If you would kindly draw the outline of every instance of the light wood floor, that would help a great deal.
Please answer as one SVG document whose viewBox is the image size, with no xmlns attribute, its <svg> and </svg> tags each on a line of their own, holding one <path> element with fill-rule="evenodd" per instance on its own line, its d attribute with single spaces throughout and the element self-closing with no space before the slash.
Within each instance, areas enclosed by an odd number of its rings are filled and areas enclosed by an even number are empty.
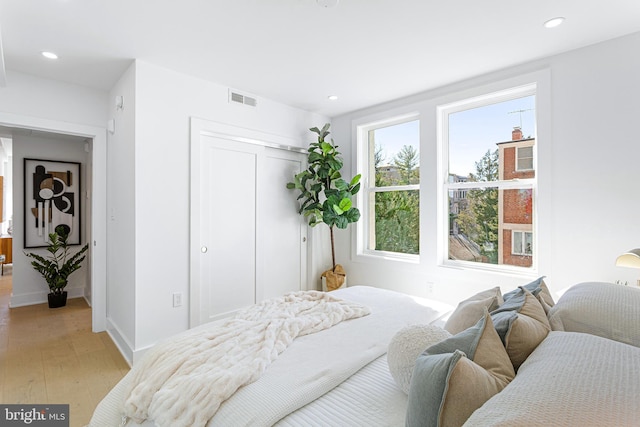
<svg viewBox="0 0 640 427">
<path fill-rule="evenodd" d="M 97 334 L 91 332 L 91 309 L 83 298 L 70 299 L 64 308 L 51 309 L 45 304 L 9 309 L 11 286 L 11 266 L 5 266 L 5 275 L 0 277 L 0 404 L 37 404 L 58 403 L 70 405 L 70 426 L 84 426 L 88 423 L 97 404 L 116 383 L 129 371 L 129 367 L 105 331 Z"/>
</svg>

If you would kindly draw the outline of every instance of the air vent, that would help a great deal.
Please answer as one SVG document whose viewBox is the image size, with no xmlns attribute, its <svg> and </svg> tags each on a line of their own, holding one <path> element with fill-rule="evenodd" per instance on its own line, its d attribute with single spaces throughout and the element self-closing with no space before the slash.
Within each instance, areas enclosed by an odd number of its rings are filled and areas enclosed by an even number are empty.
<svg viewBox="0 0 640 427">
<path fill-rule="evenodd" d="M 231 90 L 229 90 L 229 102 L 239 103 L 253 107 L 257 107 L 257 99 L 249 96 L 247 96 Z"/>
</svg>

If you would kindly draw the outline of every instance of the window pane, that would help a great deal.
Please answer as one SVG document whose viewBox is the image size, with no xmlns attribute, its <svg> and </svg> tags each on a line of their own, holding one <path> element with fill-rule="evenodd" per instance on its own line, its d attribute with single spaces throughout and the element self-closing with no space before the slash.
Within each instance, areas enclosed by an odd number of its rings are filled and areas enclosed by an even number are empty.
<svg viewBox="0 0 640 427">
<path fill-rule="evenodd" d="M 533 146 L 527 147 L 517 147 L 517 170 L 533 170 Z"/>
<path fill-rule="evenodd" d="M 531 189 L 500 189 L 496 187 L 465 189 L 464 193 L 459 189 L 449 190 L 449 248 L 448 259 L 478 262 L 482 263 L 528 267 L 532 266 L 533 223 L 532 219 L 533 205 L 533 193 Z"/>
<path fill-rule="evenodd" d="M 522 242 L 523 233 L 519 231 L 516 231 L 512 233 L 513 242 L 512 243 L 512 253 L 515 254 L 521 254 L 523 250 L 523 240 Z"/>
<path fill-rule="evenodd" d="M 370 245 L 369 249 L 410 254 L 419 254 L 419 191 L 415 190 L 408 191 L 374 192 L 375 212 L 371 217 L 374 223 L 370 228 L 376 232 L 370 240 Z"/>
<path fill-rule="evenodd" d="M 451 191 L 449 197 L 450 226 L 449 241 L 449 259 L 454 260 L 470 261 L 494 264 L 498 264 L 498 198 L 499 192 L 496 186 L 484 189 L 467 189 L 464 198 L 458 197 L 458 191 Z M 451 213 L 454 205 L 459 213 L 455 214 Z"/>
<path fill-rule="evenodd" d="M 516 141 L 521 145 L 535 138 L 535 95 L 524 97 L 457 112 L 448 115 L 448 148 L 449 174 L 468 177 L 470 181 L 492 181 L 511 178 L 500 178 L 498 167 L 499 148 L 504 144 L 511 145 Z M 515 163 L 514 152 L 509 161 Z"/>
<path fill-rule="evenodd" d="M 369 131 L 369 144 L 371 156 L 370 163 L 375 169 L 375 187 L 381 187 L 395 185 L 419 184 L 419 120 L 408 122 L 376 129 Z"/>
<path fill-rule="evenodd" d="M 533 238 L 533 234 L 529 232 L 528 232 L 526 233 L 525 234 L 524 253 L 528 255 L 532 255 L 532 248 L 533 244 L 532 240 Z"/>
</svg>

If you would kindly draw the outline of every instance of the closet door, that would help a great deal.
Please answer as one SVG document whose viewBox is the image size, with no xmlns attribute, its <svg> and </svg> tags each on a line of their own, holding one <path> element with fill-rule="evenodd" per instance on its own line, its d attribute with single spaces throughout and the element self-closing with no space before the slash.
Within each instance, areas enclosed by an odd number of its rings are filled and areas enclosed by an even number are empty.
<svg viewBox="0 0 640 427">
<path fill-rule="evenodd" d="M 258 214 L 257 241 L 258 249 L 257 270 L 258 274 L 257 301 L 282 295 L 287 292 L 299 290 L 306 281 L 306 253 L 307 227 L 303 217 L 296 212 L 300 205 L 296 199 L 298 193 L 286 188 L 286 184 L 293 180 L 293 176 L 306 167 L 306 155 L 273 148 L 266 148 L 257 182 L 258 192 Z"/>
<path fill-rule="evenodd" d="M 255 302 L 256 280 L 256 185 L 258 161 L 262 147 L 204 135 L 200 142 L 200 193 L 192 196 L 200 198 L 200 233 L 199 238 L 200 256 L 199 280 L 201 285 L 199 295 L 193 295 L 196 304 L 200 306 L 200 323 L 214 320 Z"/>
<path fill-rule="evenodd" d="M 191 237 L 190 320 L 191 327 L 231 315 L 237 310 L 265 299 L 306 288 L 306 254 L 307 226 L 303 217 L 297 214 L 296 194 L 286 188 L 286 183 L 305 167 L 307 155 L 241 135 L 220 134 L 204 130 L 192 124 Z"/>
</svg>

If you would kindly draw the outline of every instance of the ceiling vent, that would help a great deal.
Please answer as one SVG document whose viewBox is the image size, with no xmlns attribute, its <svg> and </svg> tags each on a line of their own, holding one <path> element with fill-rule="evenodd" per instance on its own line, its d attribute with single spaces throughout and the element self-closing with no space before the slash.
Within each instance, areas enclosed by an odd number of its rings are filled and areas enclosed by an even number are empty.
<svg viewBox="0 0 640 427">
<path fill-rule="evenodd" d="M 246 105 L 253 107 L 257 107 L 257 100 L 256 98 L 241 94 L 235 91 L 231 90 L 229 90 L 229 102 L 238 103 Z"/>
</svg>

